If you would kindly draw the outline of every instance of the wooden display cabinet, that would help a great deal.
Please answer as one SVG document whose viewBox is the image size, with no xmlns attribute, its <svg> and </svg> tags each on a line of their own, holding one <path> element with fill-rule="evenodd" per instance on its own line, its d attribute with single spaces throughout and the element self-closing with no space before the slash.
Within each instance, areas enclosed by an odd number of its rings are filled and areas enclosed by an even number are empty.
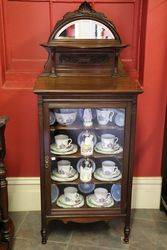
<svg viewBox="0 0 167 250">
<path fill-rule="evenodd" d="M 47 44 L 43 45 L 49 53 L 48 61 L 45 66 L 44 71 L 38 78 L 35 85 L 34 91 L 38 96 L 40 134 L 41 198 L 42 243 L 46 243 L 47 239 L 47 234 L 49 221 L 56 220 L 79 222 L 83 222 L 106 221 L 111 220 L 115 217 L 122 217 L 125 223 L 124 232 L 124 242 L 128 243 L 129 240 L 130 228 L 131 201 L 133 166 L 137 95 L 143 92 L 138 82 L 130 79 L 126 74 L 119 59 L 119 53 L 121 49 L 126 47 L 126 45 L 122 45 L 121 40 L 117 32 L 115 27 L 103 14 L 95 12 L 88 3 L 84 2 L 77 11 L 65 15 L 63 19 L 57 23 L 49 39 Z M 82 182 L 78 168 L 80 159 L 86 157 L 81 154 L 81 149 L 82 135 L 87 131 L 93 135 L 93 152 L 88 158 L 95 165 L 95 170 L 92 174 L 92 178 L 87 187 L 93 186 L 93 188 L 85 193 L 80 187 Z M 74 170 L 71 170 L 78 176 L 69 180 L 61 178 L 58 171 L 58 162 L 61 160 L 69 160 Z M 69 205 L 64 197 L 64 187 L 76 187 L 83 203 L 79 202 L 74 205 Z M 60 134 L 67 135 L 72 141 L 73 147 L 63 152 L 59 149 L 54 150 L 55 144 L 55 136 Z M 82 27 L 82 25 L 75 24 L 79 20 L 93 21 L 92 26 L 96 33 L 89 40 L 90 32 L 81 29 L 80 35 L 82 39 L 77 38 L 78 34 L 77 27 Z M 110 177 L 105 176 L 102 169 L 102 164 L 106 160 L 115 162 L 116 168 Z M 99 187 L 104 188 L 108 190 L 108 200 L 104 202 L 100 200 L 94 200 L 94 190 Z M 104 134 L 113 134 L 115 143 L 110 143 L 111 148 L 104 149 L 106 145 L 102 145 L 101 141 Z M 63 112 L 72 113 L 72 121 L 62 121 L 66 116 L 62 117 Z M 91 123 L 87 125 L 84 119 L 84 114 L 89 111 Z M 74 29 L 73 32 L 66 29 L 70 27 Z M 66 37 L 68 34 L 72 33 L 72 37 Z M 117 187 L 114 194 L 113 187 Z M 100 116 L 97 110 L 100 110 Z M 107 35 L 104 37 L 105 31 Z M 57 114 L 60 116 L 60 121 Z"/>
</svg>

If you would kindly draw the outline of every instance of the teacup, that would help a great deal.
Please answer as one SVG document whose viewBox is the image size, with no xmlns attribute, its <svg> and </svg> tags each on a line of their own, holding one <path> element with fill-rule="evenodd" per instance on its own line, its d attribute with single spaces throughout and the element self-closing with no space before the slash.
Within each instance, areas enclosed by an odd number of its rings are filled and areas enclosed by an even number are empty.
<svg viewBox="0 0 167 250">
<path fill-rule="evenodd" d="M 107 125 L 107 124 L 109 121 L 112 122 L 112 119 L 114 115 L 114 112 L 109 109 L 98 109 L 96 110 L 98 123 L 101 125 Z"/>
<path fill-rule="evenodd" d="M 61 160 L 57 162 L 58 169 L 58 173 L 66 175 L 69 175 L 73 168 L 71 165 L 70 161 L 66 160 Z"/>
<path fill-rule="evenodd" d="M 65 199 L 68 201 L 77 202 L 79 198 L 79 193 L 77 192 L 77 188 L 73 187 L 66 187 L 65 189 L 64 187 L 64 191 Z"/>
<path fill-rule="evenodd" d="M 106 200 L 110 194 L 109 192 L 108 194 L 108 190 L 104 188 L 98 187 L 100 188 L 96 188 L 94 191 L 94 194 L 96 199 L 98 202 L 102 202 L 106 201 Z"/>
<path fill-rule="evenodd" d="M 116 144 L 118 142 L 118 138 L 114 135 L 110 134 L 102 134 L 101 137 L 101 143 L 103 148 L 108 149 L 113 148 Z"/>
<path fill-rule="evenodd" d="M 108 160 L 104 161 L 102 163 L 102 172 L 106 175 L 108 175 L 109 173 L 109 175 L 115 172 L 118 168 L 115 164 L 115 162 Z"/>
<path fill-rule="evenodd" d="M 71 145 L 72 141 L 72 139 L 70 139 L 67 135 L 61 134 L 57 135 L 55 137 L 55 142 L 58 149 L 65 149 Z"/>
</svg>

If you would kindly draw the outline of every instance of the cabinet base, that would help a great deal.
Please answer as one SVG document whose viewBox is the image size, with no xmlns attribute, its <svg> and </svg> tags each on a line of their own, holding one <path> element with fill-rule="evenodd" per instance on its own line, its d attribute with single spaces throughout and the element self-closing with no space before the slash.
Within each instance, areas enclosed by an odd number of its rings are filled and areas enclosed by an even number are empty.
<svg viewBox="0 0 167 250">
<path fill-rule="evenodd" d="M 57 220 L 61 221 L 66 224 L 66 223 L 70 222 L 81 223 L 90 223 L 103 221 L 104 222 L 108 222 L 114 219 L 114 217 L 85 217 L 87 218 L 82 217 L 66 218 L 57 218 L 49 217 L 45 220 L 47 220 L 47 223 L 45 225 L 49 226 L 48 223 L 50 221 L 54 221 L 52 220 L 59 221 Z M 127 244 L 129 243 L 130 231 L 130 226 L 125 224 L 124 231 L 124 237 L 122 239 L 123 243 Z M 42 240 L 42 244 L 46 244 L 47 243 L 48 235 L 48 230 L 45 228 L 44 227 L 41 231 Z M 116 217 L 120 217 L 125 218 L 124 214 L 119 216 Z"/>
</svg>

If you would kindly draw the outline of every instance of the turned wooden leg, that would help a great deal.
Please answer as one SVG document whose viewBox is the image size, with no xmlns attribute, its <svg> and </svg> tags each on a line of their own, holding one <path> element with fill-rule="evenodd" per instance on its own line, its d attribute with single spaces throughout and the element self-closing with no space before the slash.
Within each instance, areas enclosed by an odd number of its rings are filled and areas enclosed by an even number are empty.
<svg viewBox="0 0 167 250">
<path fill-rule="evenodd" d="M 130 229 L 130 225 L 125 225 L 124 230 L 124 243 L 128 244 L 129 243 Z"/>
<path fill-rule="evenodd" d="M 8 204 L 7 187 L 7 183 L 5 179 L 1 178 L 0 179 L 0 204 L 2 204 L 1 209 L 1 220 L 3 225 L 2 238 L 3 241 L 10 241 L 10 237 L 9 222 L 8 208 Z M 2 163 L 1 164 L 2 166 Z"/>
<path fill-rule="evenodd" d="M 42 229 L 41 232 L 42 240 L 42 244 L 46 244 L 47 242 L 47 230 L 46 229 Z"/>
</svg>

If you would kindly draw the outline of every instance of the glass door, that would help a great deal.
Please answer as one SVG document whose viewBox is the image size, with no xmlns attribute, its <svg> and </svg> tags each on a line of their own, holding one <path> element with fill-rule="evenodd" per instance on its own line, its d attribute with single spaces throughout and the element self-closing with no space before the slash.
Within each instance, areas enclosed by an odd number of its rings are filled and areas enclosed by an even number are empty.
<svg viewBox="0 0 167 250">
<path fill-rule="evenodd" d="M 50 118 L 50 141 L 51 163 L 51 206 L 53 210 L 59 209 L 92 210 L 121 208 L 121 188 L 123 169 L 124 138 L 125 124 L 125 108 L 101 108 L 79 108 L 78 109 L 50 108 L 49 112 Z"/>
</svg>

